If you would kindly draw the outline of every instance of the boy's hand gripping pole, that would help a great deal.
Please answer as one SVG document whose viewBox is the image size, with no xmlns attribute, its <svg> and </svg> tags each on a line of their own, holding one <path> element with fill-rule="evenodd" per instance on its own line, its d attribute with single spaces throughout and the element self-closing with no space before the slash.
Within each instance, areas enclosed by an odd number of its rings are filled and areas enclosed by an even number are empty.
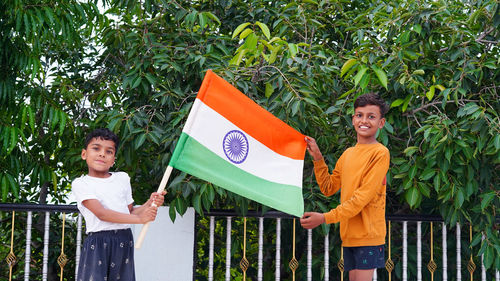
<svg viewBox="0 0 500 281">
<path fill-rule="evenodd" d="M 167 166 L 167 167 L 157 191 L 159 193 L 163 192 L 166 186 L 166 184 L 169 178 L 173 168 L 172 166 Z M 146 222 L 143 226 L 140 233 L 138 238 L 135 244 L 135 248 L 137 249 L 141 248 L 144 239 L 147 231 L 149 227 L 150 222 Z M 151 205 L 156 207 L 156 203 L 151 203 L 153 204 Z"/>
</svg>

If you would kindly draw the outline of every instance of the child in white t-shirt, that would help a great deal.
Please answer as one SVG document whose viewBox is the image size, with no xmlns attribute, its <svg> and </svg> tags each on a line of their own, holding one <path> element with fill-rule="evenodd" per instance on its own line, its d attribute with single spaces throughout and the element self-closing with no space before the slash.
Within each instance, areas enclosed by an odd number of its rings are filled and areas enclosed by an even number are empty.
<svg viewBox="0 0 500 281">
<path fill-rule="evenodd" d="M 86 161 L 88 168 L 88 174 L 75 179 L 72 183 L 72 191 L 76 199 L 78 208 L 85 219 L 87 238 L 85 239 L 79 265 L 77 281 L 100 280 L 122 280 L 135 281 L 133 236 L 129 224 L 143 224 L 155 219 L 157 212 L 157 207 L 163 204 L 165 192 L 161 193 L 152 193 L 149 200 L 140 207 L 134 207 L 129 176 L 124 172 L 110 172 L 109 169 L 114 165 L 116 151 L 119 143 L 118 137 L 108 129 L 97 129 L 87 136 L 81 155 L 82 159 Z"/>
</svg>

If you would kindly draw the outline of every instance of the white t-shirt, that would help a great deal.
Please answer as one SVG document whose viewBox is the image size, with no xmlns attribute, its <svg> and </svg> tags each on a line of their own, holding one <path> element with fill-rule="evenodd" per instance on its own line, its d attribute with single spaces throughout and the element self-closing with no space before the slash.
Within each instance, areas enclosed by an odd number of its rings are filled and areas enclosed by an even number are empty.
<svg viewBox="0 0 500 281">
<path fill-rule="evenodd" d="M 109 178 L 97 178 L 86 175 L 75 179 L 72 183 L 72 192 L 76 199 L 78 208 L 85 219 L 86 225 L 86 233 L 106 230 L 125 229 L 131 226 L 128 224 L 121 224 L 102 221 L 81 203 L 85 200 L 94 199 L 99 201 L 104 208 L 113 210 L 122 213 L 130 214 L 128 205 L 133 203 L 130 181 L 128 174 L 124 172 L 113 172 Z"/>
</svg>

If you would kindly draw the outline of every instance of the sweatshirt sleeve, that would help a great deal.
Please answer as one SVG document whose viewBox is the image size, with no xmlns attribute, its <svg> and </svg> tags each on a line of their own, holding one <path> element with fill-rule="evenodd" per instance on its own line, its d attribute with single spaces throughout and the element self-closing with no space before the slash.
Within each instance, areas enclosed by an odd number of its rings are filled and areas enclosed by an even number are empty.
<svg viewBox="0 0 500 281">
<path fill-rule="evenodd" d="M 341 185 L 341 180 L 340 176 L 342 167 L 343 155 L 338 159 L 335 168 L 332 172 L 332 174 L 329 174 L 328 167 L 323 159 L 315 161 L 313 161 L 316 180 L 320 188 L 320 191 L 326 196 L 330 196 L 336 193 L 340 189 Z"/>
<path fill-rule="evenodd" d="M 363 173 L 360 186 L 356 189 L 351 197 L 347 200 L 343 202 L 334 209 L 327 213 L 325 213 L 325 217 L 326 223 L 336 223 L 340 221 L 340 219 L 348 219 L 358 214 L 375 196 L 379 186 L 382 185 L 388 170 L 390 161 L 389 150 L 381 150 L 376 154 Z"/>
</svg>

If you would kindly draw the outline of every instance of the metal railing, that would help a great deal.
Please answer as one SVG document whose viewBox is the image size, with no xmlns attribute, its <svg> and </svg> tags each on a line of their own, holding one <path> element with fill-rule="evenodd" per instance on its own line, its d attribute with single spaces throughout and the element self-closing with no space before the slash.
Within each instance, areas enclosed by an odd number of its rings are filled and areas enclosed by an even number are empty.
<svg viewBox="0 0 500 281">
<path fill-rule="evenodd" d="M 433 281 L 436 273 L 440 273 L 440 280 L 472 280 L 477 273 L 476 262 L 480 263 L 480 281 L 493 280 L 500 281 L 500 274 L 498 270 L 486 270 L 481 256 L 480 261 L 475 261 L 472 251 L 463 254 L 463 250 L 469 248 L 472 242 L 472 225 L 465 226 L 466 234 L 462 234 L 464 226 L 455 225 L 455 262 L 448 263 L 448 259 L 454 251 L 450 252 L 448 232 L 452 230 L 442 220 L 440 216 L 396 215 L 387 215 L 388 229 L 386 251 L 387 257 L 385 270 L 379 270 L 380 278 L 375 270 L 373 280 L 385 278 L 389 280 L 395 279 L 405 281 L 410 280 L 422 281 L 424 273 Z M 233 221 L 237 219 L 243 220 L 243 237 L 237 237 L 243 244 L 242 258 L 239 267 L 245 277 L 250 264 L 247 257 L 247 218 L 258 220 L 257 270 L 256 279 L 262 281 L 265 272 L 274 271 L 274 280 L 281 280 L 281 275 L 286 271 L 295 281 L 297 269 L 303 264 L 299 263 L 303 258 L 296 259 L 296 242 L 297 233 L 306 232 L 305 278 L 309 281 L 313 279 L 313 269 L 319 267 L 313 265 L 313 231 L 294 227 L 297 223 L 295 217 L 280 212 L 272 211 L 263 214 L 250 210 L 243 219 L 231 211 L 212 210 L 203 217 L 197 216 L 197 220 L 207 218 L 209 226 L 208 275 L 203 277 L 210 281 L 214 280 L 214 254 L 216 246 L 225 247 L 225 280 L 231 280 L 232 257 Z M 9 245 L 8 253 L 6 260 L 9 270 L 8 277 L 12 280 L 13 270 L 18 261 L 14 253 L 14 228 L 20 224 L 16 220 L 20 213 L 26 213 L 24 261 L 24 280 L 30 280 L 30 271 L 33 266 L 31 259 L 32 227 L 33 212 L 43 215 L 43 255 L 41 279 L 45 281 L 48 277 L 50 222 L 52 216 L 62 221 L 60 248 L 56 263 L 60 266 L 59 279 L 63 281 L 64 269 L 69 260 L 65 254 L 65 225 L 67 218 L 76 230 L 76 237 L 70 234 L 66 236 L 73 236 L 75 249 L 70 249 L 74 251 L 75 279 L 79 261 L 82 237 L 82 218 L 75 205 L 57 205 L 11 204 L 0 203 L 0 211 L 5 222 L 9 219 L 5 214 L 11 213 L 11 238 L 9 243 L 2 242 L 3 245 Z M 337 269 L 331 266 L 332 246 L 332 235 L 328 233 L 324 236 L 323 250 L 322 280 L 332 280 L 334 274 L 344 281 L 343 258 L 341 247 L 335 250 L 340 252 L 340 258 L 337 263 Z M 271 247 L 275 249 L 274 268 L 264 262 L 264 220 L 275 220 L 271 223 L 275 228 L 275 244 Z M 282 264 L 282 253 L 286 247 L 282 247 L 282 223 L 285 220 L 292 223 L 292 251 L 287 270 Z M 441 245 L 441 257 L 439 262 L 436 258 L 434 230 L 441 225 Z M 225 228 L 225 245 L 215 245 L 214 238 L 216 229 Z M 409 250 L 409 236 L 416 238 L 416 252 Z M 409 278 L 409 257 L 417 263 L 411 267 L 417 271 Z M 394 276 L 394 270 L 397 263 L 401 264 L 400 276 Z M 424 262 L 423 252 L 427 255 L 426 271 L 422 266 Z M 416 233 L 408 233 L 409 226 L 416 229 Z M 423 240 L 429 243 L 424 251 L 422 247 Z M 394 252 L 400 260 L 394 263 Z M 467 254 L 467 260 L 465 267 L 462 260 Z M 422 231 L 424 225 L 426 230 L 423 235 Z M 394 245 L 395 240 L 401 244 Z M 466 241 L 469 245 L 461 245 Z M 401 229 L 395 230 L 395 225 Z M 464 272 L 468 277 L 463 277 Z"/>
</svg>

